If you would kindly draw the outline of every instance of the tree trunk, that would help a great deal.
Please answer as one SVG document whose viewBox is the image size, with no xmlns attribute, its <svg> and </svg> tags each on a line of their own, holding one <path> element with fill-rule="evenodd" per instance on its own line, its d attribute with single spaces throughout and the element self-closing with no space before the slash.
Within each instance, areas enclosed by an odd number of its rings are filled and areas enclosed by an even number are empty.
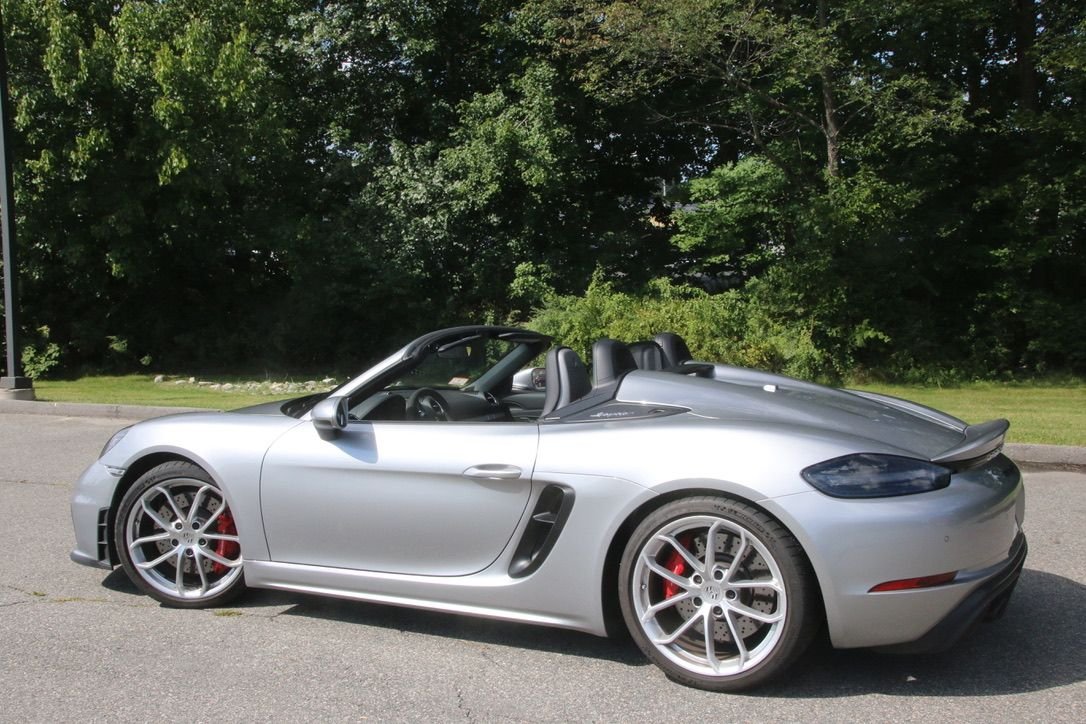
<svg viewBox="0 0 1086 724">
<path fill-rule="evenodd" d="M 1036 70 L 1031 56 L 1036 36 L 1037 12 L 1035 0 L 1016 0 L 1017 17 L 1016 22 L 1016 63 L 1019 81 L 1019 100 L 1021 109 L 1035 113 L 1038 109 L 1038 87 Z"/>
<path fill-rule="evenodd" d="M 824 120 L 823 131 L 826 139 L 827 159 L 826 171 L 828 176 L 832 178 L 839 176 L 840 157 L 840 125 L 838 119 L 838 111 L 836 98 L 833 90 L 832 77 L 828 63 L 824 63 L 819 70 L 824 110 Z M 817 7 L 817 25 L 820 30 L 825 30 L 828 26 L 828 0 L 818 0 Z"/>
</svg>

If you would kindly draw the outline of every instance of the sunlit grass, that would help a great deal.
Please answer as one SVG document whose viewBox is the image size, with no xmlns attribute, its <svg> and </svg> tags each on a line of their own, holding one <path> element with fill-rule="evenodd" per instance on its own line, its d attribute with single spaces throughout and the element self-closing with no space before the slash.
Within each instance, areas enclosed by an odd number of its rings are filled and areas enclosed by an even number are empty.
<svg viewBox="0 0 1086 724">
<path fill-rule="evenodd" d="M 974 382 L 952 387 L 938 387 L 890 385 L 857 385 L 858 389 L 879 392 L 911 400 L 949 413 L 970 423 L 975 423 L 997 418 L 1007 418 L 1011 423 L 1008 442 L 1086 446 L 1086 384 L 1061 382 L 1049 384 L 1042 381 L 1013 383 L 987 382 Z"/>
<path fill-rule="evenodd" d="M 41 380 L 34 383 L 35 395 L 38 400 L 47 401 L 204 408 L 229 410 L 265 402 L 299 396 L 303 393 L 288 393 L 277 395 L 252 394 L 239 390 L 213 390 L 187 383 L 177 384 L 171 379 L 155 384 L 153 375 L 126 375 L 122 376 L 98 376 L 86 377 L 75 380 Z"/>
</svg>

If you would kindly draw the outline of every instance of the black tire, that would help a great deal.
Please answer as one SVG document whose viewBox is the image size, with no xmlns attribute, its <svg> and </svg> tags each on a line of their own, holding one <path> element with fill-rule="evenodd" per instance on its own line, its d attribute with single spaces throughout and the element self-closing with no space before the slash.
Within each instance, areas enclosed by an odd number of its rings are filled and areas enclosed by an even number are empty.
<svg viewBox="0 0 1086 724">
<path fill-rule="evenodd" d="M 814 575 L 798 542 L 774 519 L 754 507 L 725 497 L 699 496 L 672 501 L 648 515 L 634 531 L 627 544 L 619 566 L 619 599 L 624 620 L 639 649 L 672 680 L 696 688 L 721 692 L 735 692 L 750 689 L 778 677 L 804 653 L 822 623 Z M 713 539 L 711 565 L 706 567 L 710 531 Z"/>
<path fill-rule="evenodd" d="M 189 462 L 171 461 L 159 465 L 142 475 L 123 496 L 114 524 L 114 541 L 124 569 L 131 580 L 141 591 L 168 606 L 182 608 L 203 608 L 223 605 L 235 599 L 245 591 L 240 545 L 232 514 L 217 484 L 202 468 Z"/>
</svg>

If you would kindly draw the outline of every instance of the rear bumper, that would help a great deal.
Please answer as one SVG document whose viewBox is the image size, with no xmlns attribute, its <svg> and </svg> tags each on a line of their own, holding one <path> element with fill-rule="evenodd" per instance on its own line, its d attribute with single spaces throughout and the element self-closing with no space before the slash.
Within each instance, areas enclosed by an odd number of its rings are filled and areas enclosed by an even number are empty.
<svg viewBox="0 0 1086 724">
<path fill-rule="evenodd" d="M 911 642 L 877 648 L 882 652 L 909 654 L 940 652 L 950 648 L 978 622 L 996 620 L 1003 615 L 1020 576 L 1026 557 L 1028 547 L 1024 533 L 1019 535 L 1012 549 L 1011 555 L 1007 562 L 968 595 L 948 614 L 923 636 Z"/>
<path fill-rule="evenodd" d="M 822 590 L 827 623 L 832 643 L 836 648 L 877 648 L 904 645 L 921 640 L 962 606 L 968 611 L 974 592 L 991 586 L 1009 570 L 1014 571 L 1020 553 L 1024 515 L 1024 492 L 1019 471 L 1006 457 L 1000 455 L 982 467 L 954 474 L 948 488 L 912 496 L 859 500 L 830 499 L 815 491 L 763 501 L 763 505 L 793 531 L 808 555 Z M 871 590 L 880 583 L 935 575 L 945 572 L 957 574 L 950 583 L 932 587 L 880 592 Z"/>
</svg>

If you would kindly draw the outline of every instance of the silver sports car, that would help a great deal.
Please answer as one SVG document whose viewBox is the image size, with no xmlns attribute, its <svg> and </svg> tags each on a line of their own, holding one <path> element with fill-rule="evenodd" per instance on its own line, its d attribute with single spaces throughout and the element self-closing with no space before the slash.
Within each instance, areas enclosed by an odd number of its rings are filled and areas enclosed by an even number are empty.
<svg viewBox="0 0 1086 724">
<path fill-rule="evenodd" d="M 627 629 L 646 656 L 678 682 L 710 690 L 735 691 L 766 682 L 795 661 L 824 624 L 834 646 L 921 651 L 947 647 L 975 622 L 1002 614 L 1025 560 L 1024 495 L 1019 471 L 1001 452 L 1007 421 L 973 425 L 902 399 L 834 389 L 747 369 L 692 361 L 683 341 L 671 333 L 630 345 L 602 338 L 593 347 L 591 373 L 575 352 L 536 332 L 504 327 L 467 326 L 426 334 L 332 392 L 224 413 L 191 413 L 150 420 L 119 431 L 80 478 L 72 500 L 77 562 L 106 569 L 121 565 L 141 591 L 172 607 L 219 606 L 255 586 L 572 628 L 601 636 Z"/>
</svg>

